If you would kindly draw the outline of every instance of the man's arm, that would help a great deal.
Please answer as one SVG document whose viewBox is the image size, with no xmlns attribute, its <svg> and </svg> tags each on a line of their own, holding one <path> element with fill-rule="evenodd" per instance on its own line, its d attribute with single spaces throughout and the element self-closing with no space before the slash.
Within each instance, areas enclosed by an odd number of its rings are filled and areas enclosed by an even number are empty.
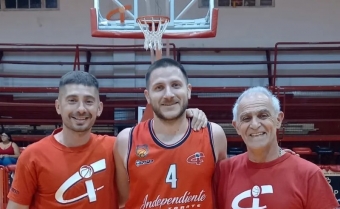
<svg viewBox="0 0 340 209">
<path fill-rule="evenodd" d="M 9 201 L 8 206 L 7 204 L 7 209 L 28 209 L 31 203 L 32 199 L 36 193 L 38 186 L 38 179 L 36 171 L 36 162 L 32 158 L 34 150 L 27 148 L 18 160 L 15 171 L 14 179 L 12 184 L 8 195 Z"/>
<path fill-rule="evenodd" d="M 308 182 L 307 201 L 306 208 L 311 209 L 334 209 L 338 207 L 338 201 L 337 201 L 330 185 L 327 181 L 324 175 L 320 169 L 316 173 L 311 176 Z"/>
<path fill-rule="evenodd" d="M 214 150 L 216 162 L 217 162 L 216 165 L 213 180 L 212 178 L 212 182 L 214 201 L 214 209 L 222 209 L 220 206 L 217 198 L 219 194 L 217 185 L 219 184 L 220 170 L 219 168 L 221 160 L 226 159 L 227 157 L 227 141 L 225 133 L 221 126 L 215 123 L 211 122 L 210 123 Z"/>
<path fill-rule="evenodd" d="M 126 128 L 118 134 L 117 138 L 113 152 L 115 161 L 115 170 L 116 182 L 118 190 L 119 202 L 119 206 L 122 207 L 124 206 L 128 198 L 129 192 L 129 180 L 126 168 L 127 167 L 126 162 L 127 162 L 128 146 L 131 128 Z"/>
<path fill-rule="evenodd" d="M 214 145 L 214 149 L 215 153 L 216 161 L 219 161 L 227 158 L 227 141 L 225 133 L 221 126 L 215 123 L 212 123 L 211 121 L 212 134 Z"/>
<path fill-rule="evenodd" d="M 226 207 L 228 192 L 230 188 L 229 186 L 228 188 L 229 175 L 233 175 L 229 172 L 231 169 L 231 164 L 229 159 L 223 159 L 225 160 L 218 161 L 215 168 L 214 175 L 213 186 L 214 184 L 214 193 L 215 209 L 223 209 L 228 208 L 230 207 Z"/>
<path fill-rule="evenodd" d="M 8 209 L 29 209 L 29 206 L 27 205 L 22 205 L 14 202 L 10 200 L 8 203 L 7 208 Z"/>
</svg>

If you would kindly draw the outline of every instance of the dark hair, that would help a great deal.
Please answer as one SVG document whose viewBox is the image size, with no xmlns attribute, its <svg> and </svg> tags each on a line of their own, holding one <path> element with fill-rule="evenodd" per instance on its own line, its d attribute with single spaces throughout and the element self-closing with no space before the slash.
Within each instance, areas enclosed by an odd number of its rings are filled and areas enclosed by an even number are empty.
<svg viewBox="0 0 340 209">
<path fill-rule="evenodd" d="M 89 73 L 82 71 L 70 71 L 62 76 L 59 83 L 59 89 L 64 86 L 70 84 L 75 84 L 87 86 L 91 87 L 95 87 L 98 91 L 99 89 L 99 85 L 97 80 L 96 77 Z"/>
<path fill-rule="evenodd" d="M 147 71 L 145 79 L 146 79 L 146 86 L 148 89 L 149 85 L 149 80 L 152 72 L 157 69 L 159 68 L 166 67 L 177 67 L 182 73 L 185 79 L 186 83 L 188 83 L 188 76 L 186 71 L 182 65 L 178 62 L 170 58 L 163 58 L 156 61 L 152 64 L 149 67 Z"/>
<path fill-rule="evenodd" d="M 3 132 L 2 134 L 6 134 L 8 137 L 9 141 L 13 142 L 11 141 L 13 141 L 12 138 L 11 134 L 7 132 Z"/>
</svg>

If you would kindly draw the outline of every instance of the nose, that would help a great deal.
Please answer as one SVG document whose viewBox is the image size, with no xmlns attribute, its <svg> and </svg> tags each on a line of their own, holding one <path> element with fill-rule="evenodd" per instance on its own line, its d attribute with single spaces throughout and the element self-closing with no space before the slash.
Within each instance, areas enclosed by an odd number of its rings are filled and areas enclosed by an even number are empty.
<svg viewBox="0 0 340 209">
<path fill-rule="evenodd" d="M 170 87 L 167 87 L 165 91 L 164 98 L 168 99 L 172 99 L 174 96 L 174 95 Z"/>
<path fill-rule="evenodd" d="M 261 125 L 261 123 L 260 123 L 258 118 L 257 117 L 253 117 L 250 124 L 250 128 L 254 129 L 258 129 Z"/>
<path fill-rule="evenodd" d="M 86 109 L 83 103 L 84 102 L 79 102 L 79 105 L 77 110 L 79 114 L 82 114 L 86 112 Z"/>
</svg>

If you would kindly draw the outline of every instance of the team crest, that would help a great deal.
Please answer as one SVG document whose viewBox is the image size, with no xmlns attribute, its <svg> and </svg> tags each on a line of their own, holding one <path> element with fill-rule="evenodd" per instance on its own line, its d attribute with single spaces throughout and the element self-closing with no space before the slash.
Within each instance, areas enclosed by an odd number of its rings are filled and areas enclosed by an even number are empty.
<svg viewBox="0 0 340 209">
<path fill-rule="evenodd" d="M 191 155 L 187 158 L 187 162 L 191 164 L 201 165 L 204 161 L 203 160 L 204 156 L 205 158 L 204 153 L 201 152 L 197 152 Z"/>
<path fill-rule="evenodd" d="M 148 146 L 149 145 L 137 145 L 136 150 L 136 155 L 141 158 L 143 158 L 147 156 L 149 151 Z"/>
</svg>

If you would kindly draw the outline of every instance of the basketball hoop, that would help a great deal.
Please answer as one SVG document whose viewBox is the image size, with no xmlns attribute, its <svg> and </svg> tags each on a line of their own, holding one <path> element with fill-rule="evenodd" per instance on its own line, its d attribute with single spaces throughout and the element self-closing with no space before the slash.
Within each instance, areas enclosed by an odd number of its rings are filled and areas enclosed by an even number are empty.
<svg viewBox="0 0 340 209">
<path fill-rule="evenodd" d="M 157 51 L 162 50 L 163 45 L 162 42 L 162 36 L 168 25 L 170 18 L 166 16 L 161 16 L 154 15 L 150 16 L 144 16 L 138 17 L 136 21 L 139 25 L 143 33 L 145 38 L 144 47 L 147 51 L 148 49 Z"/>
</svg>

